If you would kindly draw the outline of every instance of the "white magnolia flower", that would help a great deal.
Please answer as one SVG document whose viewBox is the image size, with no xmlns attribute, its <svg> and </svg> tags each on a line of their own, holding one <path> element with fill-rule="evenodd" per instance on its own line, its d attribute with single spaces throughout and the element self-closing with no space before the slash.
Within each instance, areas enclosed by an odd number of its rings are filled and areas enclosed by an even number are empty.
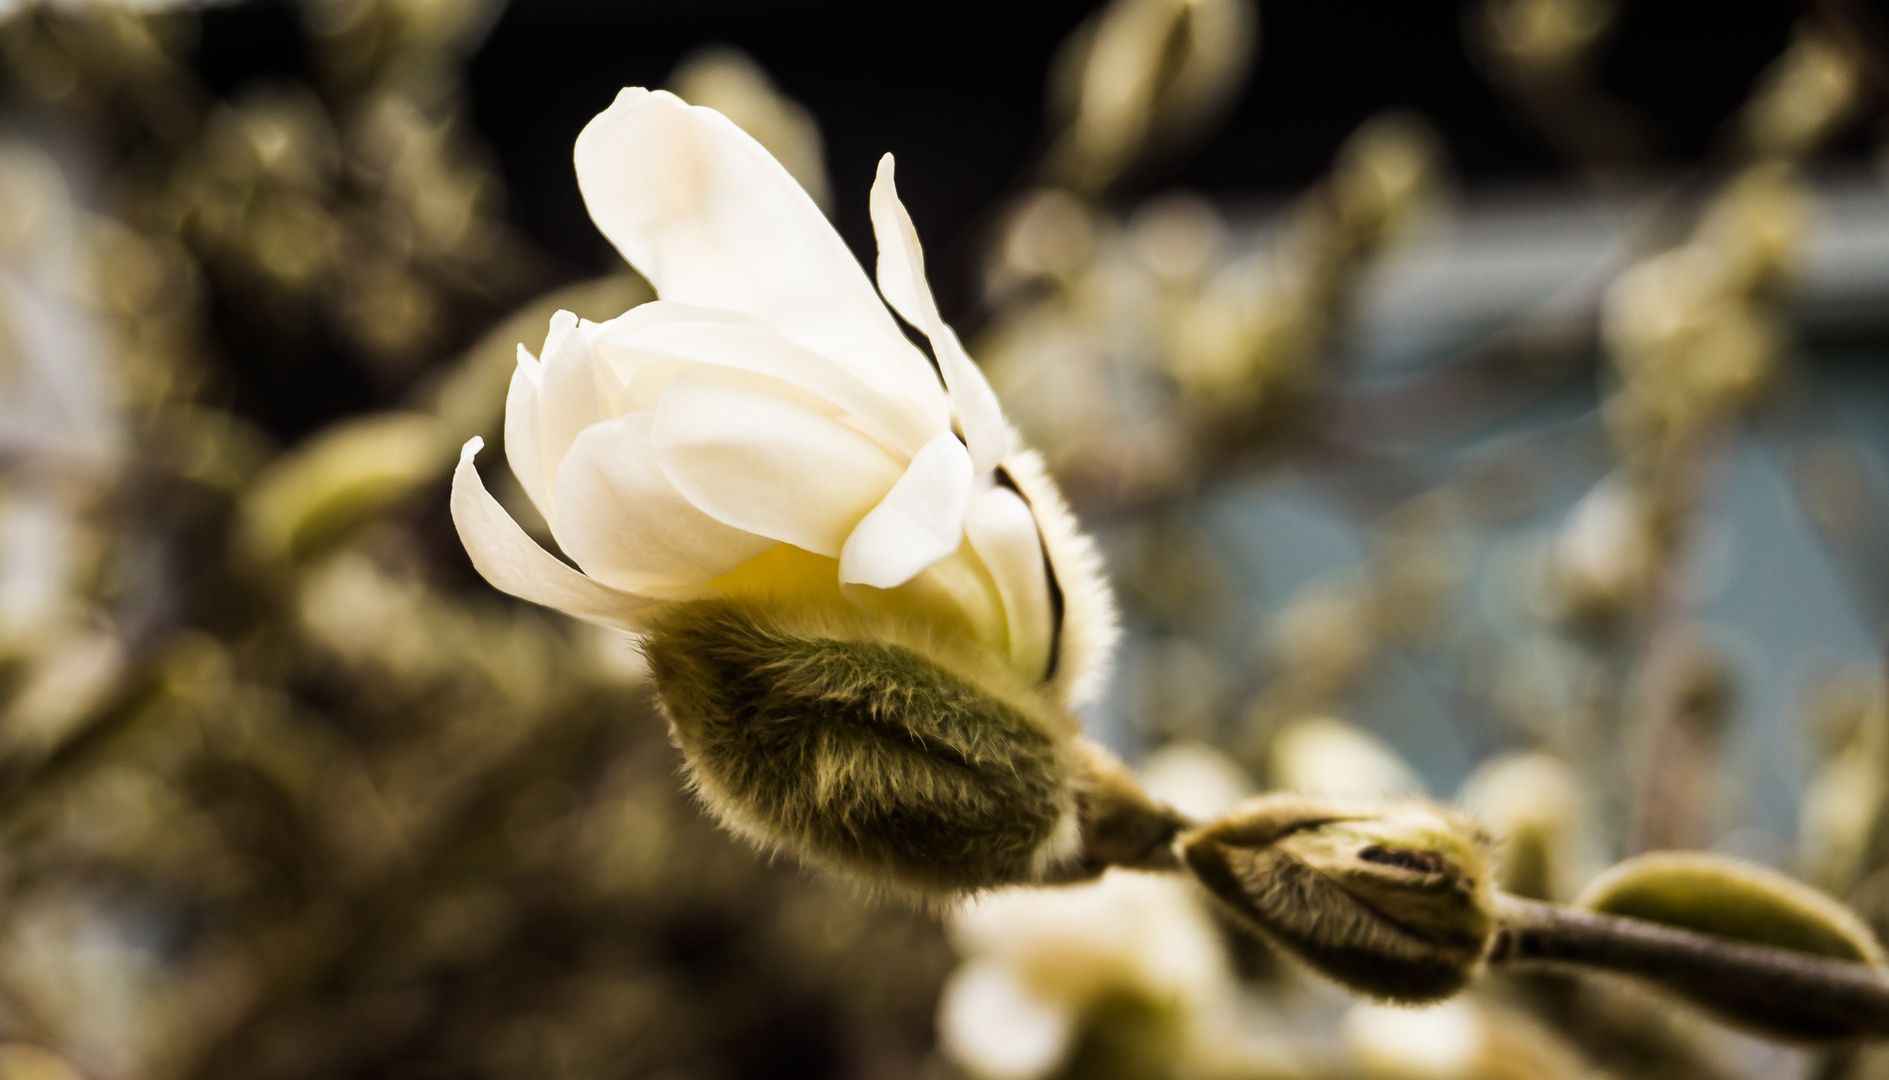
<svg viewBox="0 0 1889 1080">
<path fill-rule="evenodd" d="M 871 196 L 879 293 L 805 192 L 760 145 L 720 114 L 663 92 L 628 88 L 578 136 L 575 157 L 580 190 L 597 225 L 661 297 L 602 324 L 556 315 L 539 358 L 522 348 L 507 405 L 505 446 L 512 469 L 579 572 L 536 545 L 485 490 L 472 463 L 481 440 L 468 442 L 454 481 L 453 516 L 475 567 L 500 590 L 593 621 L 636 631 L 665 603 L 732 593 L 908 617 L 980 642 L 1069 700 L 1088 692 L 1113 632 L 1113 611 L 1094 556 L 1033 454 L 1018 451 L 991 389 L 933 303 L 915 230 L 894 189 L 892 157 L 883 158 Z M 903 333 L 894 312 L 928 338 L 935 363 Z"/>
<path fill-rule="evenodd" d="M 1112 870 L 1094 883 L 1047 890 L 1007 890 L 982 895 L 954 912 L 951 937 L 964 959 L 943 985 L 937 1021 L 941 1048 L 951 1060 L 981 1080 L 1032 1080 L 1053 1074 L 1075 1050 L 1088 1009 L 1112 993 L 1126 993 L 1171 1011 L 1184 1043 L 1213 1031 L 1236 994 L 1234 979 L 1219 933 L 1188 882 L 1178 877 Z"/>
</svg>

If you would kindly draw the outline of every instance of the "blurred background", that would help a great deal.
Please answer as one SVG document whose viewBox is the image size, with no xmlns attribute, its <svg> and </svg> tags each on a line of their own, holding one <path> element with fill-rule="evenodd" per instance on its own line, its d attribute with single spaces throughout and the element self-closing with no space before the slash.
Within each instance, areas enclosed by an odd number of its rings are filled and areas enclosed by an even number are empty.
<svg viewBox="0 0 1889 1080">
<path fill-rule="evenodd" d="M 942 305 L 1106 552 L 1128 632 L 1112 685 L 1084 723 L 1180 807 L 1203 816 L 1263 788 L 1428 796 L 1468 806 L 1504 838 L 1503 887 L 1566 901 L 1610 861 L 1655 848 L 1717 849 L 1798 874 L 1889 930 L 1889 733 L 1883 639 L 1889 592 L 1889 16 L 1862 0 L 1743 6 L 1567 0 L 1289 4 L 1231 0 L 822 2 L 504 0 L 0 0 L 0 1080 L 232 1077 L 1127 1078 L 1887 1077 L 1889 1056 L 1759 1044 L 1618 983 L 1506 975 L 1435 1011 L 1358 1006 L 1230 927 L 1179 882 L 1118 873 L 1084 889 L 999 895 L 960 911 L 913 911 L 756 854 L 717 831 L 689 801 L 631 641 L 507 599 L 471 571 L 446 514 L 447 472 L 465 438 L 497 438 L 517 344 L 536 350 L 557 308 L 604 320 L 652 296 L 588 222 L 570 166 L 574 136 L 625 85 L 665 86 L 728 113 L 787 165 L 871 266 L 866 195 L 878 155 L 893 150 Z M 525 496 L 491 454 L 485 479 L 515 509 Z"/>
</svg>

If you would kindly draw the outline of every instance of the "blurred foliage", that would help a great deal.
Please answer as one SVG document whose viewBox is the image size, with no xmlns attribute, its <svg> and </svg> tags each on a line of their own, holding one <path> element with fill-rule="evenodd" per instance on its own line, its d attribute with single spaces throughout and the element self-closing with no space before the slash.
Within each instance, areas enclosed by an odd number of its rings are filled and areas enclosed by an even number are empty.
<svg viewBox="0 0 1889 1080">
<path fill-rule="evenodd" d="M 497 10 L 491 5 L 369 1 L 307 4 L 306 28 L 323 83 L 264 86 L 215 102 L 190 72 L 193 12 L 31 6 L 0 23 L 14 107 L 104 139 L 97 206 L 75 207 L 59 162 L 22 143 L 0 153 L 5 402 L 0 524 L 4 550 L 4 906 L 0 1014 L 6 1077 L 333 1076 L 908 1075 L 928 1051 L 930 1015 L 949 952 L 929 919 L 753 859 L 689 806 L 632 642 L 510 606 L 471 580 L 444 516 L 445 477 L 461 440 L 498 429 L 516 341 L 539 334 L 556 306 L 604 319 L 649 296 L 625 274 L 545 294 L 548 261 L 503 222 L 501 187 L 463 121 L 459 71 Z M 297 393 L 296 364 L 350 372 L 384 408 L 305 434 L 261 426 L 273 393 Z"/>
<path fill-rule="evenodd" d="M 1355 1007 L 1201 907 L 1177 882 L 1128 878 L 939 919 L 753 856 L 690 805 L 632 642 L 505 601 L 470 574 L 443 508 L 454 446 L 498 431 L 516 343 L 533 343 L 557 308 L 604 320 L 651 295 L 626 267 L 573 283 L 504 218 L 504 189 L 467 117 L 462 71 L 499 12 L 493 0 L 305 0 L 299 8 L 315 81 L 251 86 L 221 101 L 193 74 L 194 10 L 107 2 L 0 4 L 0 70 L 9 110 L 64 141 L 0 145 L 0 1078 L 370 1077 L 1733 1077 L 1775 1064 L 1628 986 L 1503 975 L 1432 1013 Z M 1465 614 L 1472 540 L 1527 504 L 1502 461 L 1347 498 L 1370 536 L 1363 572 L 1310 585 L 1245 641 L 1224 566 L 1197 528 L 1203 493 L 1229 478 L 1395 456 L 1358 434 L 1372 415 L 1443 424 L 1479 354 L 1368 401 L 1344 377 L 1360 288 L 1375 265 L 1450 205 L 1447 154 L 1420 115 L 1373 116 L 1335 153 L 1329 174 L 1254 227 L 1196 194 L 1147 190 L 1162 165 L 1213 130 L 1258 56 L 1259 13 L 1245 0 L 1110 0 L 1055 57 L 1041 168 L 993 217 L 974 352 L 1079 509 L 1104 524 L 1137 647 L 1130 715 L 1151 790 L 1205 816 L 1254 785 L 1383 796 L 1420 790 L 1418 772 L 1351 721 L 1372 671 L 1411 655 L 1439 655 L 1468 674 L 1462 721 L 1501 729 L 1461 800 L 1508 841 L 1498 880 L 1520 895 L 1567 900 L 1608 860 L 1643 849 L 1711 845 L 1727 724 L 1740 706 L 1733 657 L 1689 608 L 1683 582 L 1698 553 L 1701 484 L 1795 377 L 1787 299 L 1814 204 L 1805 176 L 1820 146 L 1873 107 L 1847 36 L 1807 22 L 1732 124 L 1717 158 L 1655 196 L 1624 264 L 1580 303 L 1573 333 L 1544 344 L 1526 324 L 1501 339 L 1522 378 L 1558 378 L 1571 351 L 1603 390 L 1595 430 L 1609 462 L 1589 492 L 1511 576 L 1534 626 L 1519 638 Z M 1477 0 L 1462 23 L 1470 55 L 1583 175 L 1610 186 L 1644 174 L 1645 122 L 1592 83 L 1620 6 L 1598 0 Z M 1889 931 L 1889 707 L 1874 669 L 1831 673 L 1802 708 L 1817 764 L 1800 820 L 1802 874 Z M 712 48 L 684 61 L 671 85 L 748 127 L 815 195 L 827 189 L 816 120 L 740 53 Z M 1854 449 L 1831 436 L 1800 447 L 1798 497 L 1846 574 L 1884 589 L 1885 512 Z M 304 431 L 294 404 L 329 379 L 374 407 Z M 1818 1064 L 1830 1080 L 1889 1075 L 1889 1060 L 1846 1050 Z M 495 474 L 498 496 L 529 522 L 523 492 Z"/>
</svg>

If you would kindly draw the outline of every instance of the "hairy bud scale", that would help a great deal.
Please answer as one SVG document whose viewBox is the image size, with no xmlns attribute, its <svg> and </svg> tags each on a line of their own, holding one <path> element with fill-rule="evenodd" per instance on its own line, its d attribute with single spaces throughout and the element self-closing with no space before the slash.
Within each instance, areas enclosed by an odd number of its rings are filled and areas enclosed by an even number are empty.
<svg viewBox="0 0 1889 1080">
<path fill-rule="evenodd" d="M 1460 990 L 1478 969 L 1494 929 L 1488 838 L 1468 820 L 1426 804 L 1408 803 L 1371 807 L 1296 795 L 1273 795 L 1247 802 L 1222 820 L 1180 837 L 1183 859 L 1193 874 L 1249 924 L 1320 972 L 1351 989 L 1378 998 L 1407 1002 L 1436 1000 Z"/>
<path fill-rule="evenodd" d="M 1001 663 L 913 631 L 829 613 L 783 611 L 749 603 L 717 600 L 679 604 L 658 622 L 644 645 L 665 712 L 699 794 L 726 826 L 764 847 L 789 851 L 817 864 L 924 892 L 958 891 L 1072 876 L 1080 843 L 1080 812 L 1090 768 L 1074 719 L 1029 690 Z"/>
</svg>

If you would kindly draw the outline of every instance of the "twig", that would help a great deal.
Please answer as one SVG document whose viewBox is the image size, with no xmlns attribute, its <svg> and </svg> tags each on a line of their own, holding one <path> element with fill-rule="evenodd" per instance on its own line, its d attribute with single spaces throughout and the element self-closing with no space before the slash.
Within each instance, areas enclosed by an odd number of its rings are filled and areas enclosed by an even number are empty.
<svg viewBox="0 0 1889 1080">
<path fill-rule="evenodd" d="M 1606 915 L 1499 894 L 1498 915 L 1503 927 L 1488 959 L 1492 965 L 1563 965 L 1645 978 L 1742 1018 L 1762 1016 L 1801 1031 L 1822 1031 L 1851 1035 L 1889 1035 L 1889 977 L 1874 966 L 1726 939 L 1641 920 Z"/>
</svg>

